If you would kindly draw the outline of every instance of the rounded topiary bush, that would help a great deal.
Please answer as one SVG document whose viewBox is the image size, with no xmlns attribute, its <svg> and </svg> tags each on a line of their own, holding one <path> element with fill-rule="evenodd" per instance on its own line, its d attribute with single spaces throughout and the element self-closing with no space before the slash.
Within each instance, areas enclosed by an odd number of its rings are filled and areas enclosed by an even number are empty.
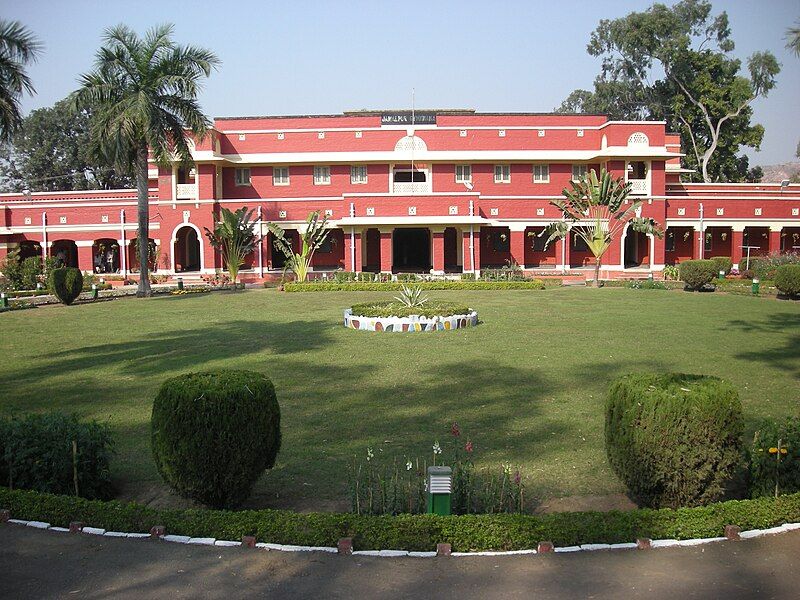
<svg viewBox="0 0 800 600">
<path fill-rule="evenodd" d="M 711 258 L 711 259 L 715 264 L 717 276 L 721 270 L 727 276 L 731 272 L 733 265 L 732 259 L 729 257 L 719 256 Z"/>
<path fill-rule="evenodd" d="M 687 289 L 695 290 L 699 290 L 704 286 L 710 283 L 717 275 L 719 270 L 716 264 L 713 260 L 702 259 L 700 260 L 687 260 L 679 264 L 679 274 L 680 280 L 686 284 Z"/>
<path fill-rule="evenodd" d="M 215 508 L 235 507 L 248 497 L 258 477 L 267 469 L 273 467 L 281 444 L 280 411 L 273 384 L 265 375 L 251 371 L 222 370 L 185 374 L 163 382 L 154 402 L 152 416 L 152 451 L 160 475 L 180 494 Z"/>
<path fill-rule="evenodd" d="M 79 269 L 72 267 L 61 267 L 50 270 L 48 285 L 51 291 L 63 304 L 68 305 L 72 304 L 79 296 L 83 287 L 83 274 Z"/>
<path fill-rule="evenodd" d="M 744 468 L 742 439 L 743 427 L 742 407 L 737 392 L 731 384 L 713 377 L 681 374 L 638 374 L 621 377 L 612 384 L 606 402 L 605 429 L 606 450 L 611 466 L 628 488 L 632 498 L 644 506 L 655 508 L 693 506 L 702 505 L 723 499 L 736 483 Z"/>
<path fill-rule="evenodd" d="M 800 264 L 786 264 L 778 267 L 775 276 L 775 287 L 783 294 L 789 296 L 800 296 Z"/>
</svg>

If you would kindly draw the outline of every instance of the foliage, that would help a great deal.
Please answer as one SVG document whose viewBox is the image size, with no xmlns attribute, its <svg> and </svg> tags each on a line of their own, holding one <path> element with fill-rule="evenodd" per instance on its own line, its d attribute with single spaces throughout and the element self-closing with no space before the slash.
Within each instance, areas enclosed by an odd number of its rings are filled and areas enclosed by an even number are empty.
<svg viewBox="0 0 800 600">
<path fill-rule="evenodd" d="M 83 288 L 83 277 L 82 273 L 79 269 L 71 267 L 59 267 L 51 271 L 48 281 L 48 287 L 53 294 L 65 305 L 71 305 L 79 296 Z"/>
<path fill-rule="evenodd" d="M 641 289 L 650 290 L 655 289 L 660 290 L 664 290 L 668 289 L 667 285 L 663 282 L 655 280 L 649 280 L 635 279 L 627 282 L 626 286 L 630 289 Z"/>
<path fill-rule="evenodd" d="M 190 373 L 166 380 L 162 385 L 154 401 L 152 415 L 152 449 L 156 466 L 163 479 L 183 496 L 194 499 L 216 508 L 229 508 L 237 505 L 248 497 L 256 480 L 265 470 L 273 467 L 281 444 L 280 411 L 273 384 L 265 375 L 251 371 L 221 370 L 208 372 Z"/>
<path fill-rule="evenodd" d="M 679 270 L 678 266 L 674 265 L 666 265 L 663 270 L 663 273 L 665 280 L 673 281 L 677 281 L 679 278 Z"/>
<path fill-rule="evenodd" d="M 352 314 L 367 317 L 406 317 L 414 315 L 429 318 L 440 316 L 464 315 L 473 312 L 467 306 L 451 302 L 432 301 L 422 306 L 409 306 L 401 303 L 391 302 L 375 302 L 356 304 L 352 305 Z"/>
<path fill-rule="evenodd" d="M 545 243 L 546 248 L 553 240 L 567 237 L 571 233 L 584 241 L 595 258 L 594 286 L 599 288 L 599 274 L 602 257 L 611 246 L 615 237 L 629 226 L 635 231 L 663 237 L 663 230 L 651 219 L 636 216 L 636 212 L 641 205 L 641 201 L 636 201 L 623 208 L 623 203 L 627 200 L 631 190 L 631 184 L 624 182 L 622 178 L 612 179 L 611 174 L 602 168 L 599 178 L 593 168 L 586 178 L 571 182 L 572 190 L 563 189 L 565 199 L 550 202 L 562 212 L 565 220 L 552 223 L 544 230 L 548 237 Z"/>
<path fill-rule="evenodd" d="M 314 253 L 325 241 L 330 231 L 327 227 L 328 218 L 326 214 L 320 221 L 320 211 L 314 211 L 307 216 L 305 229 L 301 237 L 301 248 L 299 252 L 294 252 L 290 241 L 285 236 L 285 232 L 279 224 L 270 222 L 267 225 L 274 238 L 273 243 L 275 248 L 286 256 L 286 269 L 291 270 L 294 274 L 298 282 L 305 282 Z"/>
<path fill-rule="evenodd" d="M 717 276 L 718 272 L 717 266 L 714 260 L 702 259 L 682 261 L 679 265 L 679 278 L 686 284 L 686 288 L 690 290 L 700 290 Z"/>
<path fill-rule="evenodd" d="M 34 95 L 35 91 L 31 80 L 26 72 L 26 65 L 36 61 L 42 50 L 42 45 L 32 32 L 25 27 L 20 22 L 0 19 L 0 141 L 8 141 L 21 125 L 23 120 L 20 108 L 20 103 L 24 94 Z"/>
<path fill-rule="evenodd" d="M 613 469 L 628 488 L 631 496 L 644 506 L 657 508 L 666 507 L 674 508 L 703 505 L 723 499 L 728 494 L 742 464 L 742 441 L 743 425 L 742 406 L 735 388 L 725 381 L 712 377 L 671 373 L 630 375 L 619 378 L 610 387 L 606 402 L 605 436 L 608 459 Z"/>
<path fill-rule="evenodd" d="M 417 284 L 421 289 L 428 290 L 545 290 L 545 285 L 543 281 L 534 279 L 522 281 L 471 281 L 467 280 L 453 281 L 448 280 L 432 281 L 424 281 Z M 287 292 L 312 292 L 335 291 L 399 291 L 404 284 L 396 282 L 378 283 L 363 283 L 359 282 L 349 283 L 321 282 L 314 281 L 303 283 L 286 283 L 283 288 Z"/>
<path fill-rule="evenodd" d="M 791 417 L 781 421 L 767 420 L 756 430 L 750 450 L 750 489 L 751 497 L 770 496 L 782 494 L 791 494 L 800 492 L 800 417 Z"/>
<path fill-rule="evenodd" d="M 480 270 L 480 279 L 487 281 L 521 281 L 525 280 L 524 274 L 522 268 L 516 263 L 512 261 L 508 261 L 508 264 L 498 268 L 485 268 Z M 474 280 L 474 274 L 466 274 L 471 275 Z"/>
<path fill-rule="evenodd" d="M 789 296 L 800 296 L 800 264 L 784 264 L 776 268 L 775 285 L 782 294 Z"/>
<path fill-rule="evenodd" d="M 210 243 L 220 253 L 229 273 L 231 280 L 235 283 L 241 266 L 245 264 L 246 257 L 253 252 L 259 239 L 254 230 L 254 224 L 252 220 L 253 210 L 243 207 L 235 211 L 222 207 L 220 211 L 220 221 L 215 224 L 213 231 L 204 228 Z"/>
<path fill-rule="evenodd" d="M 148 264 L 148 270 L 153 272 L 157 271 L 162 258 L 161 248 L 152 238 L 147 240 Z M 141 265 L 141 260 L 140 255 L 141 249 L 141 245 L 138 234 L 132 241 L 132 245 L 134 250 L 134 259 L 138 265 Z M 134 266 L 130 270 L 137 273 L 140 269 Z"/>
<path fill-rule="evenodd" d="M 394 299 L 401 305 L 406 308 L 414 308 L 421 307 L 428 302 L 429 298 L 423 292 L 422 288 L 419 286 L 407 286 L 403 285 L 399 296 L 395 296 Z"/>
<path fill-rule="evenodd" d="M 0 177 L 6 191 L 49 191 L 129 188 L 135 184 L 130 176 L 116 174 L 114 170 L 102 160 L 90 153 L 90 110 L 76 110 L 71 98 L 66 98 L 49 107 L 33 110 L 23 121 L 11 144 L 0 150 Z"/>
<path fill-rule="evenodd" d="M 76 416 L 55 412 L 46 414 L 37 414 L 0 420 L 0 483 L 11 488 L 21 488 L 57 494 L 78 495 L 85 498 L 110 498 L 112 493 L 109 463 L 112 452 L 112 441 L 109 427 L 94 421 L 81 423 Z M 73 441 L 76 451 L 73 455 Z"/>
<path fill-rule="evenodd" d="M 63 527 L 76 520 L 91 526 L 117 531 L 148 533 L 153 526 L 164 525 L 168 534 L 238 540 L 244 535 L 254 535 L 259 542 L 332 547 L 343 537 L 352 537 L 355 550 L 402 549 L 412 551 L 432 551 L 439 542 L 451 543 L 453 551 L 519 550 L 535 548 L 539 541 L 548 540 L 561 547 L 592 543 L 626 543 L 641 537 L 656 539 L 686 539 L 722 536 L 725 525 L 736 524 L 744 530 L 769 527 L 800 521 L 800 494 L 720 503 L 697 508 L 598 512 L 570 512 L 535 515 L 505 514 L 451 516 L 422 515 L 376 516 L 334 513 L 299 513 L 283 510 L 259 510 L 233 511 L 159 509 L 131 503 L 95 501 L 0 487 L 0 506 L 9 509 L 13 518 L 42 521 Z"/>
<path fill-rule="evenodd" d="M 775 252 L 765 256 L 751 257 L 749 265 L 749 269 L 745 270 L 740 269 L 740 274 L 745 277 L 750 278 L 756 277 L 762 280 L 775 280 L 778 268 L 783 265 L 800 265 L 800 254 L 795 252 L 789 253 L 779 253 Z"/>
<path fill-rule="evenodd" d="M 32 290 L 36 288 L 37 283 L 42 283 L 47 280 L 50 272 L 55 267 L 55 259 L 49 257 L 43 262 L 40 256 L 32 256 L 20 261 L 19 250 L 15 250 L 8 253 L 6 258 L 0 267 L 7 282 L 7 286 L 12 290 Z"/>
<path fill-rule="evenodd" d="M 726 275 L 730 274 L 733 264 L 731 257 L 721 256 L 717 256 L 710 259 L 714 262 L 717 274 L 721 271 Z"/>
<path fill-rule="evenodd" d="M 211 51 L 194 46 L 181 46 L 172 41 L 173 25 L 165 25 L 152 28 L 141 38 L 127 26 L 122 25 L 105 30 L 104 45 L 97 53 L 94 70 L 80 77 L 81 86 L 74 98 L 76 108 L 92 111 L 90 134 L 92 153 L 105 163 L 114 165 L 121 173 L 134 173 L 138 195 L 137 217 L 140 255 L 146 254 L 149 235 L 148 162 L 149 156 L 159 165 L 171 165 L 176 158 L 187 165 L 191 159 L 188 135 L 203 139 L 211 122 L 201 111 L 197 98 L 202 82 L 220 62 Z M 140 266 L 141 272 L 137 296 L 147 297 L 151 294 L 148 272 L 149 266 L 145 260 Z"/>
</svg>

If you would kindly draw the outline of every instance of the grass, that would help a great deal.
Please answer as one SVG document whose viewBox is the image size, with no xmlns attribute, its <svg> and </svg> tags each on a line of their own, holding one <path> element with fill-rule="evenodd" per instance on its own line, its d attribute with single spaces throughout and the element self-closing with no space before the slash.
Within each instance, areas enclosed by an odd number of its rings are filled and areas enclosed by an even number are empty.
<svg viewBox="0 0 800 600">
<path fill-rule="evenodd" d="M 110 423 L 118 446 L 111 473 L 125 498 L 176 506 L 158 477 L 150 454 L 149 425 L 152 400 L 163 379 L 186 371 L 226 367 L 260 370 L 273 378 L 282 408 L 283 447 L 275 469 L 260 480 L 249 506 L 328 510 L 348 508 L 347 466 L 371 446 L 378 458 L 428 455 L 434 440 L 446 441 L 453 420 L 475 444 L 478 466 L 498 467 L 503 461 L 522 468 L 530 497 L 541 499 L 624 492 L 607 463 L 603 443 L 603 397 L 613 377 L 628 372 L 658 370 L 711 374 L 730 380 L 740 391 L 750 432 L 760 418 L 796 414 L 800 377 L 800 303 L 731 295 L 619 289 L 560 288 L 546 291 L 430 292 L 431 298 L 475 306 L 483 323 L 477 328 L 417 335 L 371 333 L 343 329 L 342 310 L 355 302 L 390 300 L 391 293 L 329 293 L 289 294 L 268 290 L 115 301 L 66 307 L 58 306 L 0 314 L 0 414 L 57 409 Z"/>
</svg>

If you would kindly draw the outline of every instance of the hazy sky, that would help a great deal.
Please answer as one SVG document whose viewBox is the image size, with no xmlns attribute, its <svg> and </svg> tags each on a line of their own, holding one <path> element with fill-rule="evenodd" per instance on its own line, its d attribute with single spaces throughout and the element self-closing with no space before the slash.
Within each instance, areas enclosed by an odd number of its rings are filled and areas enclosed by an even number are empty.
<svg viewBox="0 0 800 600">
<path fill-rule="evenodd" d="M 416 91 L 417 108 L 474 108 L 480 111 L 552 111 L 572 89 L 590 87 L 600 63 L 585 52 L 588 37 L 601 18 L 613 18 L 648 7 L 652 2 L 627 0 L 595 1 L 435 1 L 266 1 L 208 2 L 51 0 L 0 0 L 1 18 L 19 19 L 45 42 L 46 52 L 30 70 L 38 94 L 24 101 L 25 111 L 52 104 L 76 88 L 77 75 L 90 69 L 104 28 L 123 22 L 141 32 L 157 23 L 174 22 L 178 41 L 208 46 L 223 60 L 220 70 L 208 81 L 200 100 L 211 116 L 334 113 L 356 108 L 409 108 L 412 86 Z M 800 16 L 800 0 L 716 0 L 713 9 L 728 11 L 737 56 L 743 59 L 756 50 L 771 50 L 783 65 L 776 89 L 755 104 L 755 120 L 766 127 L 761 153 L 751 153 L 751 164 L 770 164 L 792 160 L 800 135 L 800 60 L 785 49 L 785 32 Z"/>
</svg>

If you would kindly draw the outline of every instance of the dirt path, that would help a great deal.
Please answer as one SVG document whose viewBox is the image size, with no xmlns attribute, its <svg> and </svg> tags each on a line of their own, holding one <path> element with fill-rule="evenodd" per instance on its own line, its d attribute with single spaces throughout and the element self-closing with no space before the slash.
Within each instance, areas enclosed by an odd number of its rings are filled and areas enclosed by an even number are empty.
<svg viewBox="0 0 800 600">
<path fill-rule="evenodd" d="M 800 531 L 737 542 L 724 542 L 695 547 L 634 551 L 603 551 L 553 555 L 427 559 L 354 557 L 184 545 L 159 541 L 120 539 L 42 531 L 16 525 L 0 525 L 0 596 L 4 598 L 170 598 L 223 598 L 227 600 L 242 597 L 289 598 L 457 598 L 461 600 L 492 598 L 774 598 L 796 598 L 800 583 Z"/>
</svg>

